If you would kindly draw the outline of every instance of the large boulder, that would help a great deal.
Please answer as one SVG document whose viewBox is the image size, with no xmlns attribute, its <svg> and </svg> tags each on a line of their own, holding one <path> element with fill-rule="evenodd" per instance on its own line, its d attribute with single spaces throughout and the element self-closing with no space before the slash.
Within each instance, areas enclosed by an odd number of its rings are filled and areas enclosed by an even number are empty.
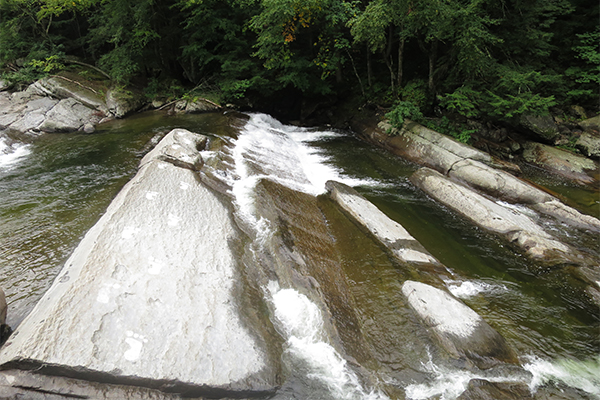
<svg viewBox="0 0 600 400">
<path fill-rule="evenodd" d="M 558 241 L 545 231 L 529 217 L 515 210 L 507 208 L 486 198 L 466 187 L 454 182 L 435 171 L 428 168 L 421 168 L 410 177 L 412 182 L 438 201 L 452 209 L 482 228 L 497 234 L 514 244 L 531 257 L 551 263 L 574 262 L 574 252 L 570 247 Z"/>
<path fill-rule="evenodd" d="M 600 129 L 600 115 L 597 115 L 597 116 L 581 121 L 578 123 L 581 128 L 585 130 L 592 130 L 599 131 Z"/>
<path fill-rule="evenodd" d="M 555 174 L 582 184 L 591 184 L 597 182 L 593 175 L 599 172 L 598 162 L 590 159 L 558 148 L 545 145 L 540 143 L 529 142 L 524 145 L 523 156 L 525 160 Z"/>
<path fill-rule="evenodd" d="M 62 100 L 46 113 L 44 121 L 39 125 L 38 129 L 44 132 L 69 132 L 83 130 L 86 124 L 94 124 L 98 123 L 100 119 L 96 112 L 73 98 L 67 98 Z"/>
<path fill-rule="evenodd" d="M 575 145 L 582 153 L 589 157 L 597 158 L 600 157 L 600 135 L 589 131 L 581 134 L 577 141 Z"/>
<path fill-rule="evenodd" d="M 504 338 L 485 321 L 480 315 L 445 291 L 423 283 L 414 281 L 405 281 L 402 287 L 402 292 L 409 304 L 438 343 L 443 348 L 454 358 L 468 360 L 480 369 L 487 369 L 502 363 L 518 363 L 517 357 Z"/>
<path fill-rule="evenodd" d="M 103 94 L 92 88 L 92 84 L 79 77 L 73 76 L 68 77 L 64 76 L 53 76 L 41 79 L 33 83 L 28 90 L 40 96 L 45 96 L 58 99 L 73 99 L 87 107 L 98 111 L 105 115 L 109 112 Z"/>
<path fill-rule="evenodd" d="M 110 89 L 106 96 L 106 105 L 109 114 L 117 118 L 121 118 L 139 109 L 143 106 L 143 96 L 139 93 L 135 91 L 125 90 L 118 88 Z"/>
<path fill-rule="evenodd" d="M 191 114 L 195 113 L 210 112 L 218 110 L 222 107 L 214 103 L 202 98 L 196 98 L 198 99 L 186 100 L 181 100 L 175 103 L 175 111 L 181 113 Z"/>
<path fill-rule="evenodd" d="M 536 135 L 541 139 L 547 142 L 552 142 L 559 137 L 560 133 L 557 125 L 552 116 L 548 114 L 549 115 L 538 116 L 530 114 L 523 114 L 520 118 L 520 125 Z"/>
<path fill-rule="evenodd" d="M 249 295 L 240 276 L 237 258 L 232 251 L 238 232 L 232 221 L 229 210 L 217 195 L 200 183 L 196 172 L 176 165 L 161 158 L 174 144 L 187 147 L 186 153 L 198 152 L 197 144 L 205 139 L 199 136 L 189 144 L 176 130 L 165 137 L 165 144 L 145 160 L 138 173 L 120 192 L 97 223 L 89 231 L 68 260 L 51 287 L 5 345 L 0 353 L 0 369 L 36 369 L 37 373 L 89 380 L 149 387 L 192 396 L 242 397 L 272 393 L 276 388 L 280 350 L 269 346 L 260 333 L 270 320 L 243 312 L 240 308 Z"/>
<path fill-rule="evenodd" d="M 466 159 L 455 164 L 448 173 L 449 177 L 503 201 L 527 205 L 539 212 L 553 217 L 560 221 L 579 228 L 600 232 L 600 220 L 592 216 L 583 214 L 573 208 L 566 205 L 553 196 L 522 180 L 505 171 L 499 170 L 477 161 Z"/>
</svg>

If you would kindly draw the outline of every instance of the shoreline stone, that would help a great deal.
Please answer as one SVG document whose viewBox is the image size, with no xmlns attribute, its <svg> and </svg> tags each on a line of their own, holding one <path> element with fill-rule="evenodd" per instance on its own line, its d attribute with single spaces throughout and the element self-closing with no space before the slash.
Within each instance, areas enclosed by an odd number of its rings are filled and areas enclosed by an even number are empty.
<svg viewBox="0 0 600 400">
<path fill-rule="evenodd" d="M 504 207 L 445 177 L 438 172 L 428 168 L 421 168 L 412 175 L 410 179 L 415 185 L 440 202 L 462 215 L 478 226 L 503 237 L 510 242 L 518 246 L 530 257 L 552 263 L 572 263 L 577 261 L 574 250 L 564 244 L 559 242 L 547 233 L 543 229 L 527 216 L 516 211 Z"/>
</svg>

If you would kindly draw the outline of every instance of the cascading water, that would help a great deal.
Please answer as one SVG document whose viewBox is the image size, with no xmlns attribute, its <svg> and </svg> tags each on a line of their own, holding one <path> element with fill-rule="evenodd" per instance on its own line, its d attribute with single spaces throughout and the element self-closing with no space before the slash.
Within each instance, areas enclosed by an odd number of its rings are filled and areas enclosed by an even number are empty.
<svg viewBox="0 0 600 400">
<path fill-rule="evenodd" d="M 235 164 L 225 180 L 230 187 L 236 211 L 242 220 L 254 230 L 258 246 L 252 251 L 264 251 L 264 244 L 272 234 L 272 221 L 267 221 L 257 213 L 256 206 L 257 196 L 255 190 L 261 179 L 267 179 L 294 190 L 315 196 L 324 192 L 326 181 L 333 179 L 353 185 L 371 183 L 367 180 L 358 180 L 343 176 L 339 170 L 328 164 L 325 156 L 304 143 L 340 136 L 332 131 L 318 131 L 284 126 L 271 117 L 261 114 L 253 114 L 233 144 L 232 155 Z M 307 297 L 292 287 L 281 288 L 279 282 L 271 281 L 263 288 L 267 303 L 271 305 L 275 324 L 286 341 L 285 361 L 295 381 L 302 381 L 311 399 L 386 399 L 385 395 L 365 390 L 356 374 L 348 365 L 345 359 L 328 341 L 328 336 L 323 329 L 324 323 L 320 308 Z"/>
<path fill-rule="evenodd" d="M 389 216 L 402 224 L 437 258 L 456 273 L 446 284 L 448 288 L 501 332 L 520 355 L 521 364 L 528 373 L 514 374 L 508 370 L 466 371 L 438 358 L 412 319 L 399 289 L 403 281 L 412 277 L 390 261 L 386 253 L 330 205 L 320 203 L 329 233 L 318 230 L 318 235 L 330 235 L 326 250 L 338 249 L 351 302 L 325 302 L 320 295 L 337 292 L 327 286 L 341 286 L 340 274 L 327 281 L 317 276 L 321 287 L 308 278 L 301 284 L 283 274 L 263 274 L 257 284 L 273 324 L 284 342 L 283 362 L 286 379 L 274 399 L 366 399 L 393 398 L 456 400 L 471 379 L 480 378 L 495 382 L 522 382 L 541 396 L 559 393 L 567 400 L 600 398 L 598 318 L 565 289 L 561 278 L 537 273 L 535 267 L 500 242 L 476 229 L 431 201 L 407 181 L 415 167 L 344 134 L 286 126 L 265 115 L 253 114 L 236 133 L 221 116 L 152 117 L 121 121 L 93 135 L 46 135 L 28 144 L 0 138 L 0 284 L 9 296 L 9 322 L 14 328 L 49 284 L 80 237 L 101 214 L 118 189 L 134 173 L 145 146 L 159 133 L 179 126 L 208 135 L 227 144 L 220 150 L 205 151 L 206 169 L 212 168 L 210 159 L 226 151 L 225 169 L 213 171 L 229 191 L 238 222 L 253 240 L 247 248 L 249 252 L 239 256 L 253 268 L 263 267 L 264 253 L 277 251 L 277 245 L 291 242 L 289 237 L 277 231 L 278 217 L 266 214 L 264 203 L 280 207 L 279 217 L 292 210 L 288 220 L 304 218 L 302 213 L 317 205 L 316 196 L 324 192 L 326 180 L 337 180 L 354 187 Z M 318 243 L 298 243 L 310 239 L 313 219 L 307 218 L 288 228 L 296 232 L 296 251 L 289 254 L 289 260 L 302 268 L 312 250 L 320 258 Z M 366 362 L 356 355 L 362 342 L 374 359 Z M 362 330 L 363 338 L 354 345 L 343 333 Z M 344 320 L 348 304 L 352 304 L 356 323 Z M 340 260 L 324 258 L 314 262 L 329 268 Z M 265 191 L 279 186 L 286 189 L 265 198 Z M 272 201 L 283 193 L 288 198 Z M 311 198 L 314 204 L 299 204 Z"/>
</svg>

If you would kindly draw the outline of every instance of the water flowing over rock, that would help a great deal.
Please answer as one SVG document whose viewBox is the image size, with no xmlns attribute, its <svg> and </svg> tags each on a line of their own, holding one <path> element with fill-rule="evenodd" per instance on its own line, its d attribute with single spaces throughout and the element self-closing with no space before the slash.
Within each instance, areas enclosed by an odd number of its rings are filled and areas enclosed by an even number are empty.
<svg viewBox="0 0 600 400">
<path fill-rule="evenodd" d="M 246 296 L 231 248 L 237 239 L 237 234 L 228 209 L 215 194 L 200 183 L 194 171 L 174 165 L 169 160 L 174 157 L 173 148 L 185 147 L 183 162 L 188 163 L 187 156 L 194 153 L 205 138 L 182 130 L 175 130 L 166 137 L 158 148 L 146 157 L 138 173 L 122 190 L 96 225 L 90 230 L 74 252 L 52 286 L 2 349 L 0 359 L 1 369 L 36 369 L 38 373 L 101 381 L 116 384 L 131 384 L 187 395 L 251 396 L 273 392 L 277 384 L 277 361 L 270 358 L 278 350 L 269 348 L 253 326 L 263 324 L 242 313 L 240 306 Z M 199 162 L 191 160 L 190 165 L 197 166 Z"/>
<path fill-rule="evenodd" d="M 405 281 L 402 287 L 402 292 L 410 305 L 439 343 L 448 353 L 457 358 L 466 358 L 480 368 L 490 368 L 502 362 L 511 363 L 518 363 L 516 355 L 503 337 L 485 322 L 481 316 L 448 293 L 423 283 L 412 281 Z"/>
</svg>

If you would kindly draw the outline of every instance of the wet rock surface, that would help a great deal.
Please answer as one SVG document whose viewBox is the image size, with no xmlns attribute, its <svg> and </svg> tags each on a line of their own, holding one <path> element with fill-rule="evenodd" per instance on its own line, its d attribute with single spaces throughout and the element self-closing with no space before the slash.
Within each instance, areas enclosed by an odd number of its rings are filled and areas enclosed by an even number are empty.
<svg viewBox="0 0 600 400">
<path fill-rule="evenodd" d="M 599 169 L 598 162 L 588 158 L 557 148 L 545 145 L 540 143 L 529 142 L 524 145 L 523 156 L 525 160 L 555 174 L 582 184 L 590 184 L 597 183 L 597 179 L 593 177 L 599 173 Z"/>
<path fill-rule="evenodd" d="M 486 322 L 477 313 L 447 292 L 423 283 L 407 280 L 402 286 L 402 292 L 409 304 L 438 342 L 451 356 L 460 359 L 467 359 L 479 368 L 486 369 L 502 363 L 518 363 L 516 355 L 508 345 L 505 339 Z"/>
<path fill-rule="evenodd" d="M 185 147 L 184 154 L 193 153 L 206 138 L 179 130 L 166 136 L 163 145 L 145 159 L 138 173 L 122 190 L 99 221 L 85 236 L 51 287 L 31 313 L 21 324 L 0 352 L 0 368 L 4 370 L 35 370 L 39 373 L 113 384 L 125 384 L 192 396 L 251 397 L 272 393 L 277 385 L 277 362 L 269 357 L 278 351 L 268 347 L 239 306 L 245 297 L 236 261 L 231 250 L 237 236 L 229 211 L 214 193 L 202 185 L 194 171 L 163 161 L 162 156 L 175 145 Z"/>
<path fill-rule="evenodd" d="M 472 379 L 469 383 L 466 391 L 461 394 L 456 400 L 518 400 L 533 399 L 533 398 L 527 385 L 521 383 L 499 382 L 491 382 L 481 379 Z"/>
</svg>

